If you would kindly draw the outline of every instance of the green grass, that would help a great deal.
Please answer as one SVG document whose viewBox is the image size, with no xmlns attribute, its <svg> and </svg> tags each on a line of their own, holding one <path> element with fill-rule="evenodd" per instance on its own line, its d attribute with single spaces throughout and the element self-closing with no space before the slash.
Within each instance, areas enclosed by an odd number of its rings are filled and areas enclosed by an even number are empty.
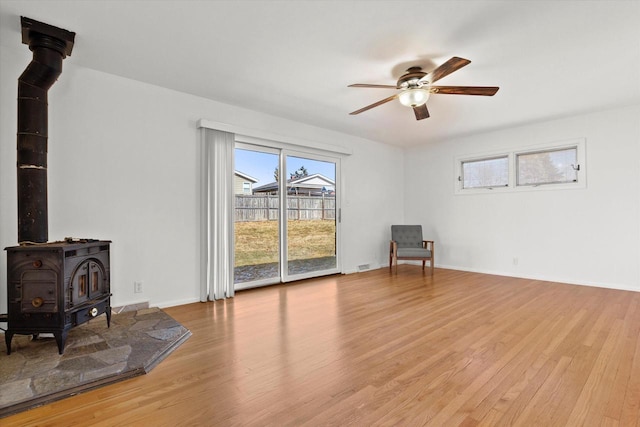
<svg viewBox="0 0 640 427">
<path fill-rule="evenodd" d="M 253 222 L 235 222 L 235 266 L 251 265 L 278 262 L 278 221 L 257 221 Z M 289 260 L 310 259 L 335 255 L 335 220 L 308 220 L 304 221 L 296 220 L 288 222 L 288 228 Z"/>
</svg>

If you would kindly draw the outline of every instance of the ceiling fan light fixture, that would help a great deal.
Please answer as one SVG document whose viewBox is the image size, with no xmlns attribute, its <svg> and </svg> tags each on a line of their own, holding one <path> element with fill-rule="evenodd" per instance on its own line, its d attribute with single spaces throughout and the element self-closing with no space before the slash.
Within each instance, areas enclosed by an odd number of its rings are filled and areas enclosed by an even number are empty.
<svg viewBox="0 0 640 427">
<path fill-rule="evenodd" d="M 399 99 L 400 103 L 405 106 L 410 107 L 417 107 L 425 104 L 429 97 L 430 93 L 428 90 L 420 88 L 414 88 L 412 89 L 408 89 L 399 94 Z"/>
</svg>

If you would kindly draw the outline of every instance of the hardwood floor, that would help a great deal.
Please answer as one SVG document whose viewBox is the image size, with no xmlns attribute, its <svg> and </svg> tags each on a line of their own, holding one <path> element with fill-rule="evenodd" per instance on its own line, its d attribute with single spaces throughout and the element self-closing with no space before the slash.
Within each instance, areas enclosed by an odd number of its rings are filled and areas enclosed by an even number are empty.
<svg viewBox="0 0 640 427">
<path fill-rule="evenodd" d="M 629 292 L 437 269 L 433 277 L 412 265 L 400 265 L 396 276 L 385 269 L 343 276 L 334 276 L 237 293 L 233 300 L 193 304 L 165 309 L 168 313 L 192 331 L 193 336 L 149 374 L 89 392 L 1 420 L 2 426 L 51 425 L 231 426 L 368 425 L 437 426 L 638 426 L 640 415 L 640 293 Z"/>
</svg>

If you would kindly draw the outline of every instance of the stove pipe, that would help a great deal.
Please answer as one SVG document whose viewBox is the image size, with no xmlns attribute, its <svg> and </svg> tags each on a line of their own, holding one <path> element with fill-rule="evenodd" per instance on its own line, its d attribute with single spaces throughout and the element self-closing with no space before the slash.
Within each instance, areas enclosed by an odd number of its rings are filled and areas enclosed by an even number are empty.
<svg viewBox="0 0 640 427">
<path fill-rule="evenodd" d="M 71 53 L 74 43 L 75 33 L 27 18 L 21 16 L 22 36 L 22 43 L 27 44 L 33 53 L 33 59 L 18 80 L 17 169 L 18 199 L 18 242 L 22 244 L 32 242 L 45 244 L 48 240 L 47 177 L 48 104 L 47 93 L 62 72 L 62 60 Z"/>
</svg>

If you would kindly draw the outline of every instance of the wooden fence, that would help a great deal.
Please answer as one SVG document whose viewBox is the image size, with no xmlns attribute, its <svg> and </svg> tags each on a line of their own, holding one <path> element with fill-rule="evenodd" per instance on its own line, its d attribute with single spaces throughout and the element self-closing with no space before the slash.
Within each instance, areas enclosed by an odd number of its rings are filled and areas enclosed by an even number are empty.
<svg viewBox="0 0 640 427">
<path fill-rule="evenodd" d="M 335 220 L 335 196 L 287 196 L 287 218 L 290 220 Z M 239 222 L 244 221 L 255 221 L 278 220 L 279 199 L 279 195 L 235 195 L 235 221 Z"/>
</svg>

